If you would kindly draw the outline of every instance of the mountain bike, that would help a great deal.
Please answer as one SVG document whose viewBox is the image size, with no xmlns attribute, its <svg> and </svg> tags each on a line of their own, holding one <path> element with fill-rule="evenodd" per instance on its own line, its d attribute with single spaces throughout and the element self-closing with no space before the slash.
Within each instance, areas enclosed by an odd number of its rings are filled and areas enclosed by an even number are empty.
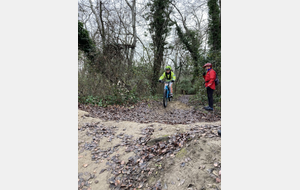
<svg viewBox="0 0 300 190">
<path fill-rule="evenodd" d="M 165 85 L 164 93 L 163 100 L 163 106 L 166 107 L 167 107 L 167 103 L 169 99 L 170 102 L 172 98 L 170 96 L 170 87 L 169 86 L 171 82 L 161 82 L 168 85 Z"/>
</svg>

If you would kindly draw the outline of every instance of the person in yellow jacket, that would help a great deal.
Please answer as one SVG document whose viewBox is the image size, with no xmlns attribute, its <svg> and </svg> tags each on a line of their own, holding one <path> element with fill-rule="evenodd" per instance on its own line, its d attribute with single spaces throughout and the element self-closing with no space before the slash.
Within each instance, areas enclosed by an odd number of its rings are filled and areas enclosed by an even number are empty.
<svg viewBox="0 0 300 190">
<path fill-rule="evenodd" d="M 163 82 L 161 81 L 166 78 L 165 82 L 166 80 L 166 82 L 170 82 L 170 89 L 171 91 L 170 96 L 173 97 L 173 94 L 172 83 L 175 82 L 176 78 L 175 74 L 171 71 L 171 67 L 169 66 L 168 66 L 164 69 L 167 71 L 163 73 L 159 79 L 159 82 Z M 165 85 L 167 85 L 166 83 Z"/>
</svg>

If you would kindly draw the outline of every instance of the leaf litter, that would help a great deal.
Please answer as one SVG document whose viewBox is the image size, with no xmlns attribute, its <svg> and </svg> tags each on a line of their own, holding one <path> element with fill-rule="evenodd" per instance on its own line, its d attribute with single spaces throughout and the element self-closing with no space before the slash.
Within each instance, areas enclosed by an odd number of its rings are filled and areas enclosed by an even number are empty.
<svg viewBox="0 0 300 190">
<path fill-rule="evenodd" d="M 203 135 L 207 137 L 218 137 L 218 135 L 213 132 L 216 129 L 220 128 L 220 126 L 205 125 L 203 126 L 191 126 L 187 132 L 174 134 L 169 136 L 167 141 L 161 141 L 157 142 L 152 145 L 147 144 L 151 138 L 151 136 L 154 132 L 154 128 L 152 125 L 142 128 L 140 134 L 144 135 L 135 139 L 134 139 L 132 135 L 128 135 L 124 133 L 117 134 L 118 127 L 114 126 L 109 127 L 102 124 L 90 124 L 88 123 L 78 129 L 81 131 L 85 131 L 86 135 L 92 136 L 93 141 L 89 143 L 85 142 L 83 146 L 84 150 L 91 151 L 91 159 L 97 163 L 101 160 L 107 160 L 106 165 L 107 168 L 101 170 L 98 174 L 102 174 L 105 171 L 111 172 L 112 176 L 108 181 L 110 189 L 127 189 L 142 188 L 147 181 L 149 176 L 151 175 L 154 169 L 150 167 L 149 162 L 152 160 L 156 162 L 159 162 L 177 153 L 189 142 L 193 142 L 193 139 L 196 139 Z M 105 137 L 110 139 L 121 138 L 121 143 L 105 149 L 100 149 L 99 142 Z M 135 155 L 128 158 L 128 160 L 120 160 L 120 154 L 111 155 L 118 150 L 118 147 L 125 147 L 125 151 L 135 152 Z M 79 178 L 78 188 L 81 188 L 89 184 L 81 178 Z M 147 189 L 162 189 L 163 187 L 159 180 L 155 185 Z M 186 162 L 192 161 L 189 157 L 186 157 L 180 166 L 184 167 Z M 181 179 L 178 186 L 184 184 L 185 179 Z M 161 164 L 158 169 L 162 168 Z"/>
<path fill-rule="evenodd" d="M 187 143 L 192 142 L 201 137 L 211 138 L 218 137 L 218 133 L 216 131 L 220 130 L 220 126 L 207 125 L 197 126 L 190 126 L 187 132 L 182 133 L 178 130 L 175 134 L 168 136 L 166 141 L 155 141 L 150 145 L 151 136 L 154 132 L 154 126 L 150 125 L 141 129 L 140 133 L 142 136 L 134 139 L 132 135 L 126 135 L 126 128 L 121 127 L 122 133 L 117 133 L 119 127 L 113 126 L 106 126 L 99 123 L 93 124 L 88 123 L 77 129 L 85 132 L 87 136 L 91 136 L 93 140 L 89 142 L 82 141 L 79 149 L 81 152 L 85 151 L 91 151 L 91 161 L 98 163 L 104 161 L 106 167 L 99 172 L 99 175 L 106 171 L 112 175 L 107 181 L 110 189 L 134 189 L 138 188 L 149 189 L 168 189 L 167 185 L 159 180 L 150 187 L 148 180 L 149 176 L 157 174 L 157 169 L 163 169 L 160 163 L 158 168 L 151 168 L 150 162 L 159 163 L 167 158 L 173 158 Z M 149 102 L 142 102 L 130 108 L 119 106 L 110 106 L 106 108 L 95 106 L 78 104 L 78 108 L 89 112 L 88 116 L 97 117 L 107 121 L 132 121 L 140 123 L 146 123 L 155 122 L 169 124 L 189 124 L 197 122 L 220 120 L 220 116 L 209 113 L 204 113 L 198 110 L 176 109 L 171 111 L 161 110 L 162 106 L 155 102 L 151 102 L 151 110 L 148 106 Z M 86 189 L 90 188 L 89 179 L 94 179 L 96 175 L 88 174 L 88 179 L 83 179 L 82 173 L 78 173 L 78 189 Z M 105 149 L 99 147 L 99 143 L 104 141 L 104 136 L 108 144 L 115 139 L 120 139 L 121 142 Z M 121 160 L 118 151 L 120 147 L 124 147 L 125 151 L 135 153 L 126 160 Z M 221 168 L 217 168 L 220 170 L 215 172 L 210 171 L 211 177 L 218 183 L 220 183 L 221 173 Z M 182 167 L 192 160 L 187 156 L 182 163 Z M 178 179 L 179 186 L 184 185 L 185 179 Z M 204 170 L 205 165 L 198 168 Z M 172 180 L 170 185 L 176 185 Z M 213 166 L 217 167 L 216 163 L 213 163 Z M 96 179 L 95 183 L 100 182 Z M 160 127 L 158 131 L 163 130 Z"/>
<path fill-rule="evenodd" d="M 78 104 L 78 108 L 85 111 L 90 112 L 89 116 L 103 119 L 107 121 L 117 120 L 118 121 L 132 121 L 140 123 L 150 123 L 154 122 L 168 124 L 188 124 L 198 122 L 208 122 L 220 120 L 221 118 L 220 114 L 214 114 L 210 112 L 206 112 L 202 110 L 198 110 L 191 107 L 186 107 L 184 106 L 180 109 L 178 105 L 184 104 L 177 101 L 173 102 L 171 101 L 167 108 L 163 108 L 161 101 L 144 101 L 136 104 L 133 108 L 116 105 L 105 107 L 106 108 L 92 105 Z M 152 105 L 149 107 L 148 105 Z"/>
</svg>

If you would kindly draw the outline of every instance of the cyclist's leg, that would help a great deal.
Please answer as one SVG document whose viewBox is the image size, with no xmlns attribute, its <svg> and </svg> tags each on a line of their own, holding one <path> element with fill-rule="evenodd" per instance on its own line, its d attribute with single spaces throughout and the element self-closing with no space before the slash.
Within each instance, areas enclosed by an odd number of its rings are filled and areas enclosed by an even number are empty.
<svg viewBox="0 0 300 190">
<path fill-rule="evenodd" d="M 172 84 L 174 83 L 170 82 L 170 89 L 172 94 L 173 92 Z"/>
<path fill-rule="evenodd" d="M 171 93 L 170 91 L 171 95 L 170 93 L 171 97 L 173 97 L 173 91 L 172 84 L 174 83 L 170 82 L 170 89 Z"/>
</svg>

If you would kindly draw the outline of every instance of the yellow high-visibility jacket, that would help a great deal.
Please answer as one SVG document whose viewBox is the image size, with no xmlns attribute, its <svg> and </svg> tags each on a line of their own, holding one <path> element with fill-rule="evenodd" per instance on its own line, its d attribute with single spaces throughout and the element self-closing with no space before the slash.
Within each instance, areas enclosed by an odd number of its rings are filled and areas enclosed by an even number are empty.
<svg viewBox="0 0 300 190">
<path fill-rule="evenodd" d="M 175 82 L 176 78 L 175 74 L 171 71 L 172 72 L 168 73 L 164 72 L 159 79 L 160 80 L 164 80 L 162 79 L 166 78 L 166 82 L 171 82 L 169 81 L 174 80 Z"/>
</svg>

